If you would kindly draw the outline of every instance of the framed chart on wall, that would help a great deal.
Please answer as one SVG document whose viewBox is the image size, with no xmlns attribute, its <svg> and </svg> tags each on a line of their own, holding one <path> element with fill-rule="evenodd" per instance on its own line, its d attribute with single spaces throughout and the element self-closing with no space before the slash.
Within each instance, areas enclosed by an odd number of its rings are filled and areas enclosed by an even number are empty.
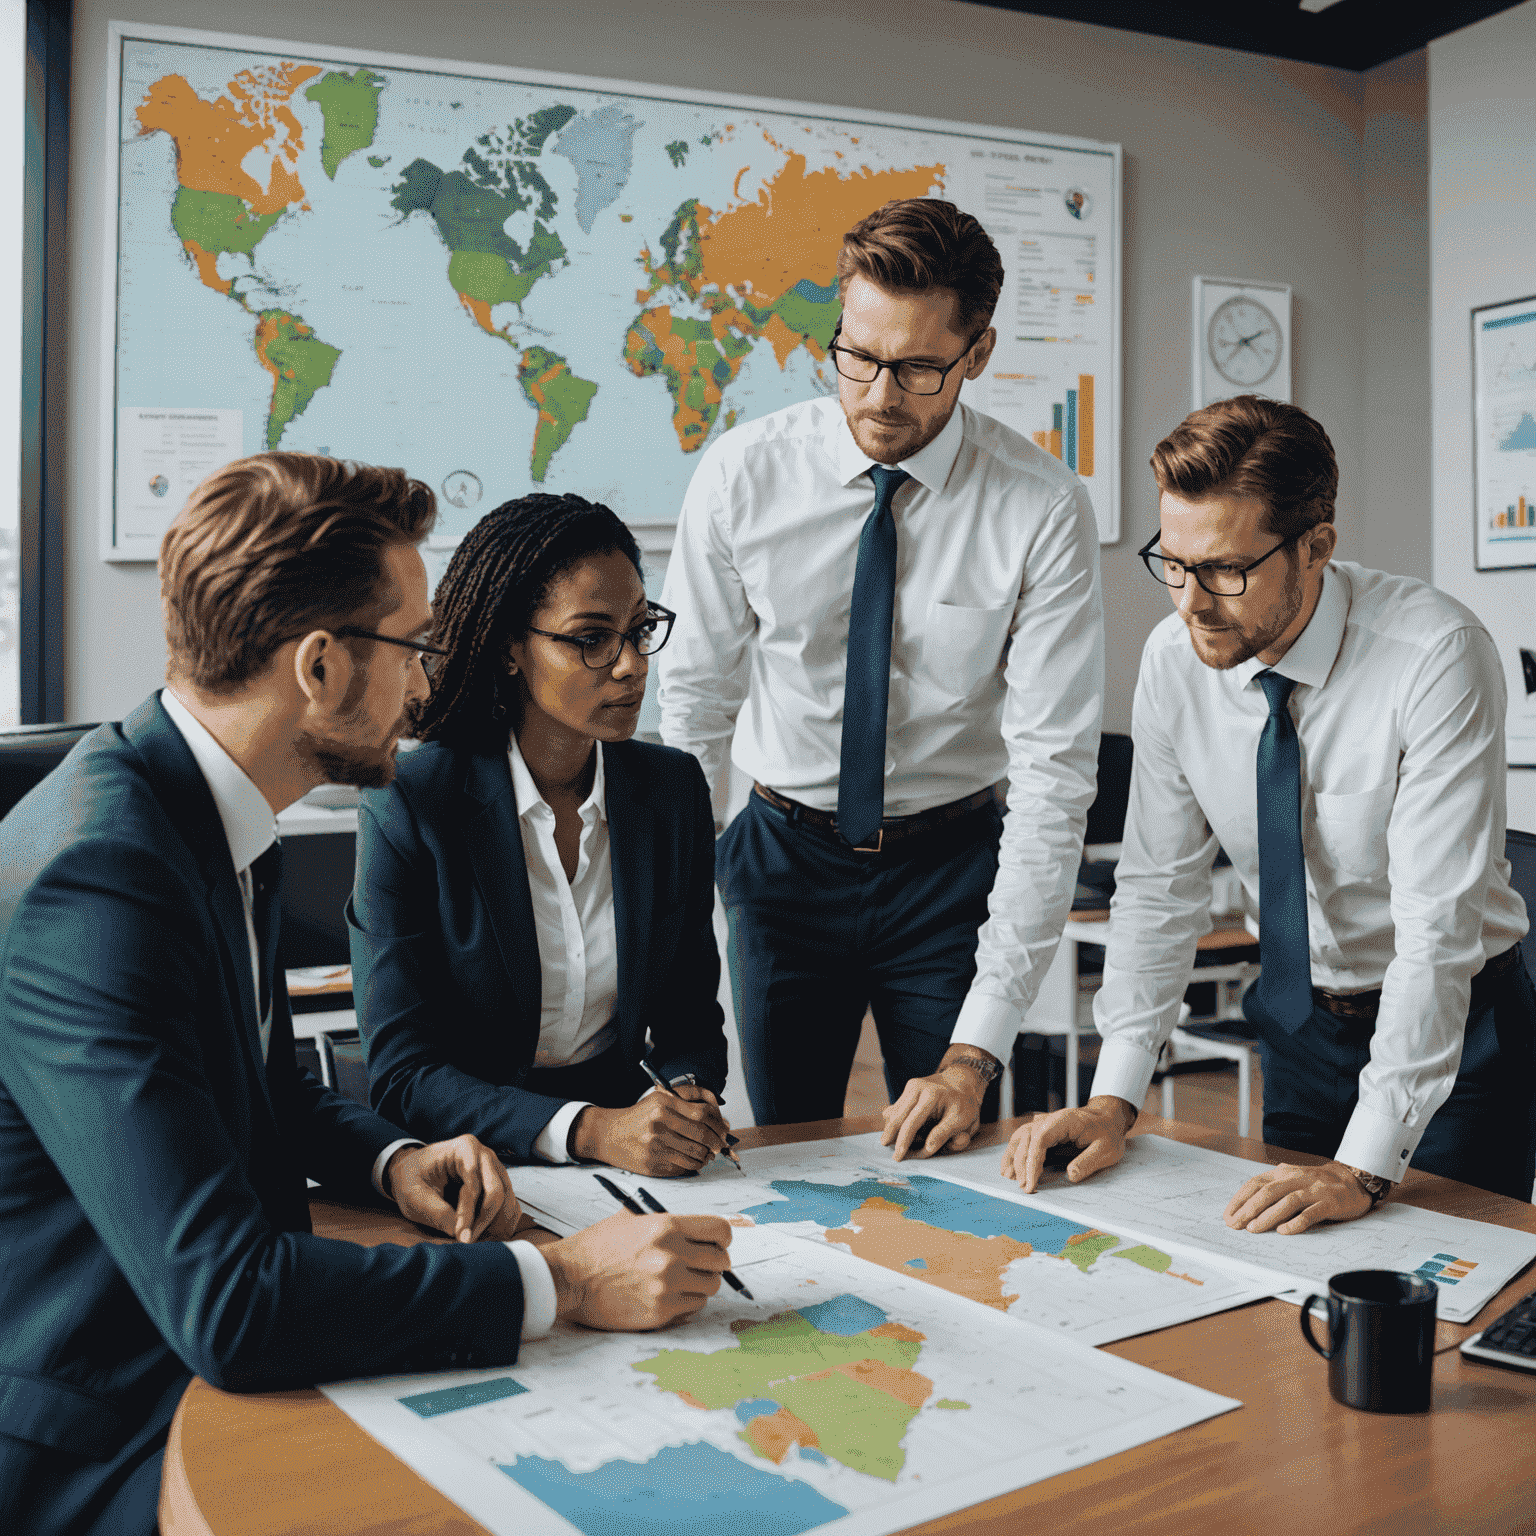
<svg viewBox="0 0 1536 1536">
<path fill-rule="evenodd" d="M 105 485 L 101 553 L 106 560 L 153 559 L 162 530 L 200 477 L 237 454 L 288 448 L 405 466 L 439 494 L 439 544 L 451 545 L 492 506 L 532 491 L 574 491 L 608 503 L 657 550 L 663 550 L 700 451 L 733 425 L 838 387 L 826 348 L 840 313 L 834 266 L 843 231 L 892 197 L 942 196 L 976 215 L 998 244 L 1006 271 L 991 365 L 961 396 L 1065 461 L 1087 484 L 1105 543 L 1119 537 L 1121 156 L 1119 145 L 986 126 L 380 53 L 203 33 L 114 22 L 102 374 L 113 381 L 100 431 Z"/>
<path fill-rule="evenodd" d="M 1474 517 L 1474 558 L 1477 571 L 1536 567 L 1536 296 L 1472 309 Z"/>
</svg>

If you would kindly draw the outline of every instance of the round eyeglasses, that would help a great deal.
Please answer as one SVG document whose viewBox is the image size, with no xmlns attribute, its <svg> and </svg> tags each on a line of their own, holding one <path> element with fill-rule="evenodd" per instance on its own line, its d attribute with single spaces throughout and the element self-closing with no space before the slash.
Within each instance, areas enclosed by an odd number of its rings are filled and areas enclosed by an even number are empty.
<svg viewBox="0 0 1536 1536">
<path fill-rule="evenodd" d="M 1187 564 L 1162 554 L 1153 553 L 1153 546 L 1159 542 L 1160 532 L 1137 552 L 1153 578 L 1171 589 L 1183 590 L 1188 574 L 1193 574 L 1200 587 L 1212 596 L 1235 597 L 1246 593 L 1248 574 L 1275 554 L 1305 535 L 1311 529 L 1306 529 L 1283 540 L 1262 556 L 1246 564 L 1223 562 L 1207 562 Z"/>
<path fill-rule="evenodd" d="M 671 633 L 677 614 L 657 604 L 650 604 L 645 619 L 625 632 L 590 626 L 574 636 L 530 627 L 528 632 L 546 637 L 579 650 L 583 663 L 591 670 L 603 670 L 616 664 L 627 640 L 641 657 L 650 657 L 664 646 Z"/>
<path fill-rule="evenodd" d="M 966 345 L 962 354 L 947 366 L 911 360 L 883 361 L 837 344 L 841 329 L 840 320 L 828 348 L 839 374 L 853 382 L 873 383 L 884 369 L 891 370 L 899 387 L 906 392 L 922 396 L 932 396 L 940 393 L 949 374 L 966 359 L 987 328 L 977 332 Z"/>
</svg>

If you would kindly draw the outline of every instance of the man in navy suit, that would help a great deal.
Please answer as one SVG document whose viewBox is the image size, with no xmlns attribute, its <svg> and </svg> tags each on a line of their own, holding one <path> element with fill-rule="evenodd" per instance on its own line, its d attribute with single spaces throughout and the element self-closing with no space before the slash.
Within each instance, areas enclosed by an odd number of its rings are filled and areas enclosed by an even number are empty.
<svg viewBox="0 0 1536 1536">
<path fill-rule="evenodd" d="M 287 1002 L 275 968 L 276 812 L 323 781 L 387 784 L 399 739 L 426 688 L 417 639 L 431 622 L 419 544 L 436 515 L 430 490 L 400 473 L 277 453 L 237 462 L 204 482 L 166 536 L 161 555 L 170 685 L 121 722 L 98 728 L 0 824 L 0 1531 L 138 1533 L 154 1529 L 163 1448 L 177 1401 L 194 1373 L 227 1390 L 265 1390 L 359 1375 L 509 1363 L 561 1315 L 600 1328 L 655 1328 L 697 1310 L 718 1287 L 730 1229 L 714 1218 L 619 1216 L 545 1247 L 511 1239 L 521 1215 L 500 1162 L 472 1136 L 425 1147 L 297 1069 Z M 457 1236 L 457 1244 L 368 1247 L 314 1237 L 309 1224 L 305 1175 L 342 1197 L 391 1197 L 407 1217 Z"/>
</svg>

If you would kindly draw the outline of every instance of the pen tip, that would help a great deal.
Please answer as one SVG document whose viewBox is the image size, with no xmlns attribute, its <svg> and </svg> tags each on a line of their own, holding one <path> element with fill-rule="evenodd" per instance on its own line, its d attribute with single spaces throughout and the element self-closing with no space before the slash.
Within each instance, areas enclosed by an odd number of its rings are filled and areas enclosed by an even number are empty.
<svg viewBox="0 0 1536 1536">
<path fill-rule="evenodd" d="M 742 1285 L 741 1293 L 747 1300 L 755 1302 L 755 1298 L 748 1288 Z"/>
</svg>

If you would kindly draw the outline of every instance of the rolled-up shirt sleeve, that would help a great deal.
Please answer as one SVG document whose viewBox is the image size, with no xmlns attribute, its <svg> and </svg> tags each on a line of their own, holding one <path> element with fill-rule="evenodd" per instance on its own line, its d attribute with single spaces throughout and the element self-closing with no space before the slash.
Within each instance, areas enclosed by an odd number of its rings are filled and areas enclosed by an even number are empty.
<svg viewBox="0 0 1536 1536">
<path fill-rule="evenodd" d="M 1162 1045 L 1176 1025 L 1200 937 L 1210 930 L 1211 872 L 1219 845 L 1178 761 L 1169 730 L 1169 711 L 1158 701 L 1153 673 L 1144 654 L 1133 706 L 1133 766 L 1122 853 L 1118 863 L 1106 943 L 1103 984 L 1095 1000 L 1095 1022 L 1103 1042 L 1091 1092 L 1119 1097 L 1139 1109 L 1145 1099 Z"/>
<path fill-rule="evenodd" d="M 1011 625 L 1002 726 L 1009 762 L 1008 804 L 987 920 L 979 931 L 975 975 L 952 1032 L 951 1042 L 978 1046 L 1005 1060 L 1058 946 L 1076 883 L 1087 811 L 1094 798 L 1104 682 L 1103 622 L 1096 522 L 1086 489 L 1077 484 L 1051 507 L 1025 565 L 1024 580 Z"/>
<path fill-rule="evenodd" d="M 1387 968 L 1368 1063 L 1359 1076 L 1359 1100 L 1337 1153 L 1337 1160 L 1394 1181 L 1402 1179 L 1430 1119 L 1451 1094 L 1460 1064 L 1472 977 L 1484 965 L 1483 928 L 1490 869 L 1503 854 L 1505 811 L 1504 675 L 1492 640 L 1483 629 L 1465 628 L 1453 632 L 1427 654 L 1417 676 L 1406 683 L 1401 708 L 1403 753 L 1386 836 L 1395 954 Z"/>
<path fill-rule="evenodd" d="M 721 804 L 720 788 L 726 777 L 735 720 L 751 684 L 748 645 L 757 625 L 742 582 L 732 563 L 728 500 L 722 462 L 716 454 L 708 454 L 691 481 L 678 522 L 662 600 L 677 616 L 672 635 L 657 658 L 660 733 L 665 744 L 690 752 L 701 763 L 716 808 Z"/>
</svg>

